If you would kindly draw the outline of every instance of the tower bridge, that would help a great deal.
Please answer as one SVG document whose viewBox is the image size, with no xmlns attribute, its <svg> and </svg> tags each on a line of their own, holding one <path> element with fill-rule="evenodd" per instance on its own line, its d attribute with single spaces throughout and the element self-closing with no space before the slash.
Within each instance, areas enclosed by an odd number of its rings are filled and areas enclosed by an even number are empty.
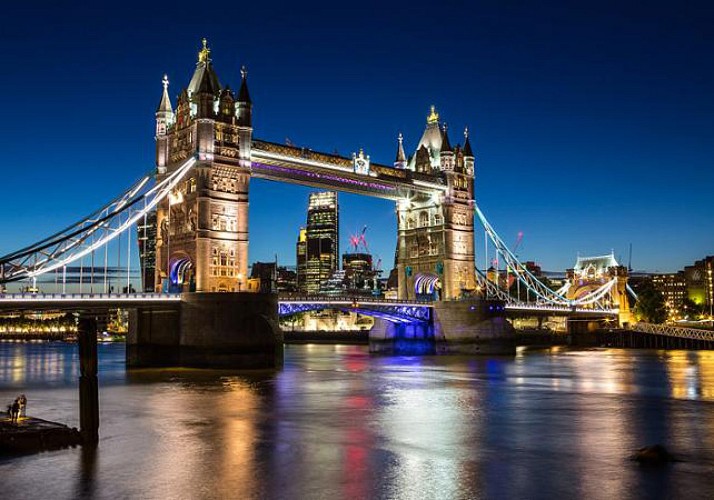
<svg viewBox="0 0 714 500">
<path fill-rule="evenodd" d="M 407 155 L 402 135 L 397 136 L 395 160 L 390 164 L 374 162 L 362 149 L 348 157 L 263 140 L 253 136 L 253 104 L 249 93 L 247 71 L 243 68 L 238 93 L 220 83 L 207 42 L 203 41 L 190 82 L 172 103 L 167 76 L 156 113 L 156 169 L 107 205 L 55 234 L 0 258 L 0 284 L 27 280 L 36 291 L 36 278 L 51 275 L 64 293 L 67 266 L 90 262 L 92 287 L 108 294 L 107 269 L 111 243 L 119 257 L 126 256 L 128 292 L 133 232 L 138 224 L 156 231 L 156 264 L 152 282 L 145 284 L 145 290 L 162 295 L 182 294 L 180 313 L 169 321 L 178 335 L 161 326 L 154 311 L 137 303 L 137 340 L 162 338 L 162 349 L 181 344 L 193 348 L 213 342 L 195 335 L 208 314 L 222 314 L 215 304 L 224 303 L 233 308 L 228 316 L 279 339 L 276 315 L 289 309 L 326 306 L 324 298 L 301 304 L 267 298 L 223 298 L 216 292 L 240 292 L 248 275 L 249 250 L 248 209 L 251 178 L 340 190 L 394 201 L 397 220 L 397 304 L 362 304 L 361 309 L 393 323 L 423 321 L 421 314 L 445 337 L 451 336 L 461 345 L 493 341 L 494 346 L 509 335 L 502 320 L 506 311 L 618 317 L 622 324 L 630 320 L 626 269 L 611 263 L 598 267 L 582 265 L 571 277 L 571 284 L 592 278 L 590 285 L 552 291 L 534 276 L 505 245 L 476 203 L 474 191 L 476 164 L 467 129 L 462 144 L 452 145 L 449 132 L 433 105 L 426 119 L 426 125 L 412 155 Z M 483 226 L 486 249 L 492 244 L 496 261 L 504 264 L 506 274 L 527 290 L 527 300 L 515 299 L 500 279 L 490 280 L 475 269 L 475 222 Z M 236 325 L 217 320 L 212 331 L 223 340 L 235 330 Z M 405 306 L 418 299 L 431 304 Z M 238 319 L 233 310 L 246 313 Z M 85 279 L 80 272 L 80 290 Z"/>
<path fill-rule="evenodd" d="M 438 293 L 440 299 L 451 300 L 475 290 L 473 237 L 474 157 L 467 133 L 463 145 L 451 146 L 447 130 L 433 106 L 427 120 L 427 126 L 412 157 L 407 159 L 401 135 L 398 140 L 396 157 L 392 165 L 376 164 L 361 150 L 350 158 L 256 139 L 253 135 L 252 106 L 245 68 L 237 96 L 226 86 L 222 87 L 212 62 L 210 50 L 204 40 L 190 84 L 180 93 L 174 110 L 168 91 L 168 80 L 164 78 L 164 89 L 156 115 L 157 181 L 168 179 L 191 157 L 196 157 L 196 163 L 167 198 L 157 205 L 157 270 L 154 286 L 155 290 L 239 291 L 248 272 L 248 208 L 250 179 L 255 178 L 345 191 L 395 201 L 398 221 L 397 263 L 399 299 L 415 299 L 419 295 Z"/>
</svg>

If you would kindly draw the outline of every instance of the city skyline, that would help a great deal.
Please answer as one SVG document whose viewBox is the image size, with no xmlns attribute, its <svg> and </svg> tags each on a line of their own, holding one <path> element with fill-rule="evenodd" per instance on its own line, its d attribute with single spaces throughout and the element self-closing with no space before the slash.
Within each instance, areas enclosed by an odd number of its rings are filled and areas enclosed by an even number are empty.
<svg viewBox="0 0 714 500">
<path fill-rule="evenodd" d="M 703 186 L 711 185 L 714 129 L 710 118 L 714 102 L 708 90 L 714 78 L 704 31 L 711 13 L 690 5 L 675 12 L 673 7 L 653 6 L 646 12 L 626 7 L 588 11 L 545 5 L 539 12 L 482 6 L 464 12 L 463 19 L 432 20 L 432 38 L 415 50 L 409 48 L 414 36 L 402 31 L 399 40 L 391 40 L 388 25 L 399 16 L 388 12 L 373 18 L 361 11 L 323 13 L 316 18 L 307 12 L 289 18 L 270 17 L 276 28 L 294 26 L 293 42 L 277 28 L 270 39 L 251 26 L 237 34 L 227 21 L 209 24 L 178 13 L 173 24 L 148 31 L 152 16 L 144 16 L 131 42 L 108 28 L 128 20 L 131 12 L 122 10 L 87 27 L 94 41 L 65 35 L 85 20 L 81 7 L 48 9 L 30 22 L 21 6 L 9 7 L 19 21 L 2 34 L 5 59 L 16 70 L 0 83 L 7 127 L 4 144 L 9 167 L 5 170 L 7 189 L 0 221 L 12 237 L 0 238 L 0 253 L 6 253 L 52 233 L 112 198 L 153 166 L 153 114 L 161 93 L 161 76 L 168 73 L 172 99 L 188 82 L 202 35 L 209 39 L 220 80 L 237 89 L 240 65 L 247 64 L 255 108 L 255 136 L 348 156 L 362 148 L 376 162 L 392 164 L 400 131 L 404 135 L 407 154 L 413 154 L 432 103 L 449 125 L 452 141 L 458 143 L 464 126 L 469 126 L 476 156 L 476 200 L 506 242 L 514 240 L 520 230 L 525 234 L 518 256 L 556 272 L 572 266 L 578 256 L 614 253 L 626 265 L 630 242 L 633 246 L 633 269 L 670 272 L 712 253 L 714 242 L 709 219 L 712 203 Z M 293 264 L 295 232 L 304 219 L 303 211 L 310 189 L 251 180 L 249 262 L 271 260 L 277 252 L 281 262 Z M 341 193 L 343 234 L 369 224 L 372 250 L 389 266 L 395 247 L 396 218 L 390 202 Z M 415 24 L 427 11 L 426 5 L 413 5 L 398 22 Z M 374 27 L 373 37 L 360 39 L 360 22 L 369 19 Z M 343 42 L 340 52 L 322 41 L 327 34 Z M 49 113 L 52 125 L 38 133 L 38 118 Z M 483 244 L 477 232 L 476 261 L 483 267 Z M 324 21 L 354 19 L 332 31 Z M 32 98 L 16 100 L 17 88 Z M 182 36 L 167 36 L 180 27 L 186 27 Z M 606 29 L 610 40 L 597 38 Z"/>
</svg>

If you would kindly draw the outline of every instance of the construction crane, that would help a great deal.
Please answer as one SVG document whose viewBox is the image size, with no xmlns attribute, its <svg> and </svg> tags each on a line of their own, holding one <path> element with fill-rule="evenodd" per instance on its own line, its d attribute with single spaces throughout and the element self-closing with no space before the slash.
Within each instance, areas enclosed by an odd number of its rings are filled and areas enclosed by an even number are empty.
<svg viewBox="0 0 714 500">
<path fill-rule="evenodd" d="M 356 233 L 349 237 L 350 243 L 355 253 L 358 252 L 359 246 L 362 245 L 365 251 L 365 253 L 369 253 L 368 245 L 365 234 L 368 227 L 365 225 L 360 233 Z"/>
</svg>

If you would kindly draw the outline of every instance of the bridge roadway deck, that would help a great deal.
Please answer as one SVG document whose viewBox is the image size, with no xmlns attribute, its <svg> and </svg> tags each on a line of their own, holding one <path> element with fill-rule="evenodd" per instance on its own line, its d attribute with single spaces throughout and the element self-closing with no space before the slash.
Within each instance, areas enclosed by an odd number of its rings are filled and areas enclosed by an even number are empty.
<svg viewBox="0 0 714 500">
<path fill-rule="evenodd" d="M 550 316 L 554 315 L 574 317 L 590 317 L 594 318 L 611 317 L 617 317 L 619 309 L 590 309 L 573 307 L 549 305 L 537 304 L 512 304 L 506 303 L 505 308 L 507 313 L 526 315 L 543 315 Z"/>
<path fill-rule="evenodd" d="M 169 304 L 178 304 L 181 300 L 181 294 L 157 293 L 71 293 L 67 294 L 57 293 L 7 293 L 0 295 L 0 311 L 22 310 L 57 309 L 69 310 L 74 309 L 98 309 L 136 307 L 148 308 L 155 307 L 162 308 Z M 434 308 L 433 303 L 421 301 L 397 300 L 378 299 L 369 297 L 328 297 L 292 296 L 279 298 L 279 303 L 292 304 L 327 304 L 337 306 L 394 306 Z"/>
<path fill-rule="evenodd" d="M 134 307 L 151 308 L 161 309 L 171 305 L 177 305 L 181 299 L 180 294 L 142 293 L 118 294 L 89 293 L 63 294 L 58 293 L 48 294 L 25 294 L 0 294 L 0 311 L 31 310 L 97 310 Z"/>
</svg>

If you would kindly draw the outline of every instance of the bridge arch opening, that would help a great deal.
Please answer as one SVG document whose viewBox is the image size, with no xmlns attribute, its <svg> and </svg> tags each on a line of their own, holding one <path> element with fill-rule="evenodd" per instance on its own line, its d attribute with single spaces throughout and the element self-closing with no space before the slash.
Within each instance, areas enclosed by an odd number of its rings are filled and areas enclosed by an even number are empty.
<svg viewBox="0 0 714 500">
<path fill-rule="evenodd" d="M 169 292 L 174 293 L 180 292 L 195 291 L 194 265 L 191 259 L 187 256 L 179 256 L 171 259 L 169 267 Z"/>
<path fill-rule="evenodd" d="M 441 288 L 441 282 L 438 275 L 431 273 L 417 273 L 414 280 L 414 287 L 417 300 L 439 300 L 439 296 Z"/>
</svg>

